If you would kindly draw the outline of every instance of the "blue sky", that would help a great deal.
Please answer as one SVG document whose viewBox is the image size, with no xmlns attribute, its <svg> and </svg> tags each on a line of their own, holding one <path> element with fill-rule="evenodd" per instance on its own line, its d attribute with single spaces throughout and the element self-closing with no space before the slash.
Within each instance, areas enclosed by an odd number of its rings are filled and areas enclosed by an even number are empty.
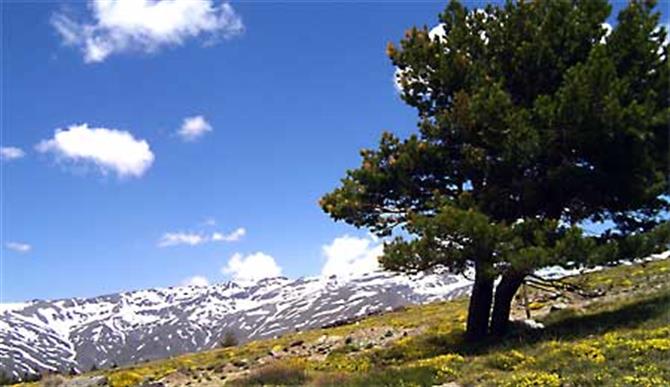
<svg viewBox="0 0 670 387">
<path fill-rule="evenodd" d="M 153 34 L 141 35 L 110 9 L 106 17 L 117 24 L 116 30 L 105 30 L 84 3 L 2 3 L 2 146 L 20 148 L 24 154 L 2 162 L 2 302 L 93 295 L 117 291 L 179 284 L 195 275 L 213 282 L 255 273 L 280 273 L 289 277 L 319 274 L 328 260 L 343 256 L 349 266 L 368 262 L 379 244 L 348 225 L 334 223 L 317 206 L 318 197 L 334 188 L 346 169 L 359 165 L 358 149 L 375 146 L 382 129 L 404 136 L 415 130 L 415 113 L 401 102 L 392 82 L 394 70 L 384 52 L 388 41 L 397 41 L 410 25 L 434 25 L 445 3 L 233 3 L 225 8 L 216 1 L 199 16 L 200 30 L 170 26 L 171 18 L 160 18 Z M 73 160 L 69 140 L 112 147 L 118 152 Z M 56 137 L 57 128 L 74 134 L 77 126 L 82 137 Z M 190 117 L 190 136 L 180 131 Z M 85 46 L 86 39 L 97 42 L 97 46 Z"/>
</svg>

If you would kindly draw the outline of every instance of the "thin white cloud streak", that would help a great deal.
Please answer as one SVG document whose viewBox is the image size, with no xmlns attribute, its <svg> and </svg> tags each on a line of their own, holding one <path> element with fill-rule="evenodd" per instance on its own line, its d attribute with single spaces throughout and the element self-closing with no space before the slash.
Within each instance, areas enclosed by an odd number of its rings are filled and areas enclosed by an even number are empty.
<svg viewBox="0 0 670 387">
<path fill-rule="evenodd" d="M 239 241 L 242 237 L 246 235 L 246 229 L 242 228 L 239 228 L 228 234 L 226 234 L 219 232 L 213 232 L 210 234 L 190 232 L 169 232 L 163 234 L 157 243 L 158 247 L 169 247 L 181 245 L 194 246 L 212 242 L 234 242 Z"/>
<path fill-rule="evenodd" d="M 239 240 L 246 235 L 246 230 L 243 228 L 239 228 L 228 234 L 223 234 L 218 232 L 214 232 L 211 236 L 211 240 L 213 241 L 234 242 Z"/>
<path fill-rule="evenodd" d="M 35 148 L 38 152 L 54 154 L 60 160 L 65 160 L 77 163 L 88 163 L 96 165 L 103 174 L 114 172 L 119 177 L 141 177 L 151 166 L 155 158 L 147 141 L 135 138 L 130 132 L 116 129 L 100 128 L 89 128 L 87 123 L 79 125 L 73 125 L 65 129 L 57 129 L 53 138 L 41 141 Z"/>
<path fill-rule="evenodd" d="M 197 234 L 189 233 L 177 232 L 175 233 L 165 233 L 160 239 L 158 243 L 158 247 L 168 247 L 180 245 L 196 246 L 204 243 L 207 241 L 207 237 Z"/>
<path fill-rule="evenodd" d="M 64 12 L 53 13 L 51 23 L 61 38 L 64 44 L 80 49 L 86 63 L 95 63 L 104 61 L 112 54 L 128 52 L 156 53 L 163 48 L 184 45 L 189 39 L 204 38 L 203 43 L 211 45 L 222 39 L 231 38 L 242 33 L 244 29 L 243 21 L 230 4 L 224 2 L 217 5 L 214 0 L 157 0 L 88 0 L 87 7 L 90 13 L 86 20 L 76 20 Z"/>
<path fill-rule="evenodd" d="M 0 159 L 4 161 L 10 161 L 22 158 L 25 156 L 25 152 L 21 149 L 17 147 L 1 147 L 0 150 Z"/>
<path fill-rule="evenodd" d="M 13 251 L 20 253 L 26 253 L 32 250 L 32 246 L 26 243 L 16 242 L 7 242 L 5 245 L 6 248 Z"/>
</svg>

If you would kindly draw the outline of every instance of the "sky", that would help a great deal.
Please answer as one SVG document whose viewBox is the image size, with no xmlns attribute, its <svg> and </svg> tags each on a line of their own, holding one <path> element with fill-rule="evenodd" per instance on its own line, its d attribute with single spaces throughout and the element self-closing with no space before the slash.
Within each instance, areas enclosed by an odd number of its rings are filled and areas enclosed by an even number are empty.
<svg viewBox="0 0 670 387">
<path fill-rule="evenodd" d="M 384 52 L 388 41 L 397 42 L 411 25 L 433 27 L 446 2 L 261 2 L 179 1 L 171 3 L 96 0 L 87 2 L 2 2 L 2 80 L 1 93 L 2 185 L 0 302 L 92 296 L 119 291 L 186 284 L 202 285 L 228 280 L 248 281 L 267 276 L 283 275 L 291 278 L 322 274 L 344 274 L 374 269 L 381 242 L 350 226 L 332 221 L 317 205 L 319 197 L 335 188 L 347 169 L 359 166 L 359 149 L 374 147 L 384 129 L 403 137 L 416 130 L 416 112 L 403 104 L 393 83 L 394 69 Z"/>
</svg>

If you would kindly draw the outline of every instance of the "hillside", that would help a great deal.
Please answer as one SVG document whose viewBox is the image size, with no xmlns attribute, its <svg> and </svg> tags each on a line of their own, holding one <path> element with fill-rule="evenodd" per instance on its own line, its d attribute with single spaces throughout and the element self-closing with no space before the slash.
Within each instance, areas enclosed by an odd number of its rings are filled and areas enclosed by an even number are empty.
<svg viewBox="0 0 670 387">
<path fill-rule="evenodd" d="M 355 318 L 405 305 L 451 299 L 467 292 L 471 283 L 465 278 L 444 273 L 422 274 L 413 277 L 385 272 L 374 272 L 350 277 L 322 276 L 291 280 L 283 277 L 269 278 L 247 283 L 228 282 L 206 286 L 189 286 L 149 289 L 119 293 L 85 299 L 77 298 L 48 301 L 34 301 L 20 305 L 0 305 L 0 372 L 15 378 L 27 379 L 45 372 L 71 373 L 120 366 L 215 348 L 227 334 L 240 343 L 302 330 L 318 328 L 344 320 Z"/>
<path fill-rule="evenodd" d="M 568 281 L 597 296 L 585 297 L 572 293 L 560 294 L 529 289 L 529 306 L 534 319 L 541 324 L 523 324 L 503 343 L 489 343 L 474 347 L 465 345 L 461 338 L 467 303 L 466 298 L 409 307 L 360 320 L 347 325 L 290 334 L 277 339 L 255 341 L 236 347 L 217 349 L 110 371 L 101 371 L 65 380 L 51 376 L 48 383 L 83 386 L 97 383 L 115 386 L 147 385 L 158 386 L 195 386 L 279 384 L 324 385 L 428 385 L 448 383 L 459 385 L 557 386 L 562 385 L 623 385 L 658 386 L 670 384 L 670 259 L 620 266 L 569 278 Z M 518 317 L 525 315 L 525 309 L 516 303 L 514 313 Z"/>
</svg>

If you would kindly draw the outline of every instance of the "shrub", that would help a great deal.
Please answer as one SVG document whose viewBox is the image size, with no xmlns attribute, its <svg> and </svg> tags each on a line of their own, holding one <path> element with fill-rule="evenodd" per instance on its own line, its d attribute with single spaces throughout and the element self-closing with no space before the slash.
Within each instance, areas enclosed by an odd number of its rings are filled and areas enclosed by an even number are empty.
<svg viewBox="0 0 670 387">
<path fill-rule="evenodd" d="M 224 348 L 238 346 L 239 342 L 235 334 L 231 331 L 226 331 L 221 339 L 220 338 L 219 345 L 220 347 Z"/>
<path fill-rule="evenodd" d="M 556 373 L 536 372 L 526 372 L 512 377 L 505 385 L 505 386 L 511 387 L 561 387 L 561 382 L 560 378 Z"/>
<path fill-rule="evenodd" d="M 423 367 L 429 367 L 435 370 L 437 378 L 441 381 L 451 380 L 458 376 L 458 371 L 465 361 L 465 360 L 461 355 L 455 354 L 446 354 L 427 359 L 420 360 L 413 363 L 414 366 Z"/>
<path fill-rule="evenodd" d="M 140 374 L 136 372 L 130 371 L 122 371 L 113 373 L 109 377 L 109 384 L 113 387 L 127 387 L 134 386 L 138 384 L 144 380 L 144 377 Z"/>
<path fill-rule="evenodd" d="M 526 356 L 522 353 L 513 349 L 512 351 L 494 354 L 490 356 L 486 359 L 486 364 L 490 367 L 505 371 L 511 371 L 519 368 L 522 364 L 534 362 L 534 358 Z"/>
<path fill-rule="evenodd" d="M 366 356 L 357 356 L 340 353 L 330 353 L 325 360 L 315 365 L 314 369 L 318 370 L 333 371 L 358 372 L 368 372 L 371 368 L 371 364 L 370 359 Z"/>
<path fill-rule="evenodd" d="M 238 380 L 233 384 L 241 386 L 254 386 L 277 385 L 288 385 L 292 386 L 305 384 L 307 380 L 307 376 L 304 368 L 293 364 L 273 363 L 257 369 L 251 372 L 246 378 Z"/>
</svg>

